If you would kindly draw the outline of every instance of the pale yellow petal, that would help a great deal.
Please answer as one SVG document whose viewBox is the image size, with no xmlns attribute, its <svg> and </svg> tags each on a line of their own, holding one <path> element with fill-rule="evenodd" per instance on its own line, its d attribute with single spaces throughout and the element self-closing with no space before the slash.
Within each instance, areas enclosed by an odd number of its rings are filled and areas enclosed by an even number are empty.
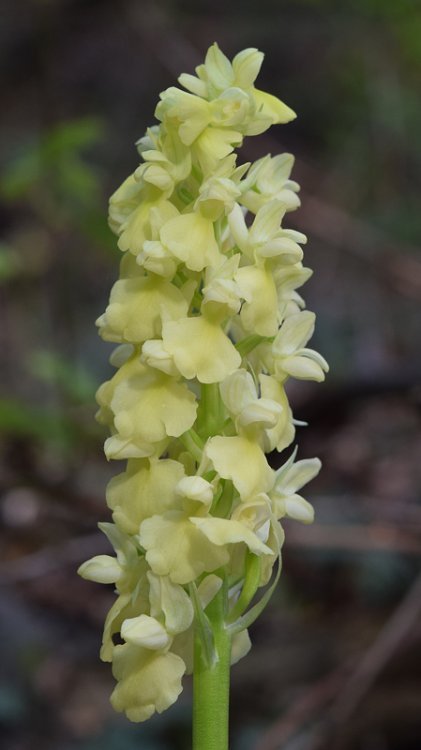
<svg viewBox="0 0 421 750">
<path fill-rule="evenodd" d="M 186 584 L 194 580 L 204 572 L 210 572 L 225 564 L 228 560 L 228 554 L 227 550 L 212 544 L 200 530 L 196 528 L 182 512 L 176 511 L 169 511 L 163 517 L 157 516 L 147 519 L 141 524 L 139 537 L 140 543 L 146 550 L 146 559 L 155 574 L 164 576 L 168 575 L 174 583 Z"/>
<path fill-rule="evenodd" d="M 246 331 L 263 336 L 273 336 L 277 333 L 279 324 L 278 313 L 278 299 L 276 286 L 271 272 L 264 267 L 246 266 L 241 268 L 236 272 L 235 279 L 245 300 L 240 313 L 241 321 Z"/>
<path fill-rule="evenodd" d="M 210 119 L 210 115 L 209 104 L 204 99 L 183 91 L 175 87 L 171 87 L 160 94 L 160 101 L 155 111 L 155 116 L 162 121 L 166 121 L 170 120 L 170 127 L 177 129 L 179 137 L 184 145 L 190 146 L 206 127 Z"/>
<path fill-rule="evenodd" d="M 315 313 L 308 311 L 304 311 L 288 317 L 283 323 L 275 339 L 273 346 L 274 354 L 281 356 L 286 356 L 294 354 L 296 350 L 304 346 L 313 335 L 315 323 Z"/>
<path fill-rule="evenodd" d="M 317 360 L 310 356 L 303 356 L 297 353 L 297 355 L 289 356 L 282 359 L 282 370 L 289 375 L 298 379 L 309 380 L 313 380 L 317 382 L 322 382 L 325 378 L 325 372 L 323 368 Z"/>
<path fill-rule="evenodd" d="M 84 579 L 106 584 L 113 583 L 119 580 L 122 574 L 122 569 L 116 558 L 106 555 L 98 555 L 83 563 L 78 569 L 78 574 Z"/>
<path fill-rule="evenodd" d="M 272 95 L 254 88 L 253 93 L 257 107 L 262 115 L 268 117 L 272 124 L 284 124 L 296 118 L 296 113 L 279 99 Z"/>
<path fill-rule="evenodd" d="M 179 383 L 169 376 L 138 363 L 136 369 L 130 373 L 128 378 L 120 380 L 115 389 L 110 406 L 114 414 L 114 424 L 120 438 L 129 440 L 133 443 L 148 443 L 152 445 L 162 440 L 167 436 L 172 437 L 178 437 L 190 428 L 195 421 L 197 406 L 194 394 L 183 384 Z"/>
<path fill-rule="evenodd" d="M 230 128 L 216 127 L 207 127 L 201 134 L 194 145 L 195 151 L 202 170 L 205 175 L 212 173 L 217 167 L 220 161 L 232 153 L 236 146 L 240 146 L 243 140 L 243 135 L 236 130 Z"/>
<path fill-rule="evenodd" d="M 231 665 L 235 664 L 249 652 L 251 648 L 251 643 L 249 635 L 247 630 L 244 630 L 239 633 L 235 634 L 232 641 L 231 654 Z"/>
<path fill-rule="evenodd" d="M 170 652 L 151 651 L 131 644 L 116 645 L 113 656 L 113 675 L 119 681 L 111 696 L 111 702 L 115 710 L 119 712 L 124 712 L 129 720 L 137 722 L 143 721 L 151 717 L 156 710 L 160 714 L 176 701 L 182 690 L 181 680 L 185 670 L 185 664 L 180 657 Z"/>
<path fill-rule="evenodd" d="M 220 264 L 220 255 L 214 232 L 213 222 L 197 212 L 180 215 L 169 221 L 161 228 L 160 235 L 161 242 L 175 257 L 184 262 L 189 270 L 200 271 L 206 266 Z"/>
<path fill-rule="evenodd" d="M 257 555 L 266 554 L 270 554 L 271 550 L 264 544 L 260 540 L 256 534 L 247 526 L 240 521 L 220 518 L 198 518 L 192 517 L 190 520 L 212 543 L 218 546 L 224 546 L 230 544 L 237 544 L 242 543 L 246 544 L 250 551 Z"/>
<path fill-rule="evenodd" d="M 182 292 L 173 284 L 167 280 L 153 274 L 139 278 L 126 279 L 117 281 L 112 290 L 109 304 L 101 321 L 100 334 L 105 340 L 120 342 L 138 343 L 160 336 L 162 327 L 162 320 L 175 320 L 187 314 L 188 304 Z"/>
<path fill-rule="evenodd" d="M 218 45 L 215 43 L 210 46 L 207 52 L 204 65 L 206 70 L 207 77 L 210 83 L 218 90 L 223 90 L 231 85 L 234 79 L 234 75 L 231 63 L 221 50 Z"/>
<path fill-rule="evenodd" d="M 254 48 L 248 48 L 243 50 L 234 57 L 232 64 L 233 71 L 235 76 L 235 85 L 245 89 L 251 88 L 260 70 L 264 57 L 263 53 Z"/>
<path fill-rule="evenodd" d="M 153 650 L 158 650 L 165 649 L 170 643 L 171 639 L 162 624 L 158 622 L 155 618 L 148 615 L 143 614 L 133 618 L 124 619 L 121 629 L 121 636 L 127 643 Z"/>
<path fill-rule="evenodd" d="M 158 576 L 149 571 L 147 575 L 150 585 L 150 594 L 151 616 L 158 617 L 163 613 L 165 620 L 165 627 L 168 633 L 174 635 L 185 631 L 192 625 L 194 613 L 191 599 L 181 585 L 173 583 L 168 576 Z"/>
<path fill-rule="evenodd" d="M 290 445 L 295 436 L 295 428 L 293 422 L 293 416 L 284 387 L 274 378 L 266 375 L 259 375 L 262 397 L 272 399 L 278 403 L 281 408 L 276 424 L 273 428 L 266 429 L 264 435 L 264 443 L 263 445 L 265 452 L 270 452 L 275 449 L 281 451 Z"/>
<path fill-rule="evenodd" d="M 228 437 L 215 436 L 208 441 L 205 448 L 205 453 L 211 461 L 215 469 L 221 477 L 231 480 L 243 499 L 258 493 L 268 491 L 273 483 L 273 472 L 268 464 L 264 454 L 259 445 L 242 436 Z"/>
<path fill-rule="evenodd" d="M 162 459 L 155 461 L 131 459 L 128 463 L 126 471 L 114 477 L 109 483 L 107 489 L 107 503 L 113 511 L 113 518 L 116 524 L 124 531 L 130 534 L 138 533 L 141 522 L 145 519 L 174 507 L 176 500 L 176 485 L 184 475 L 184 467 L 180 462 L 169 459 Z"/>
<path fill-rule="evenodd" d="M 185 318 L 163 324 L 163 335 L 164 347 L 173 357 L 177 368 L 185 378 L 190 379 L 197 377 L 201 383 L 213 383 L 221 381 L 241 365 L 241 357 L 228 337 L 223 331 L 220 326 L 207 320 L 204 316 L 192 318 Z"/>
</svg>

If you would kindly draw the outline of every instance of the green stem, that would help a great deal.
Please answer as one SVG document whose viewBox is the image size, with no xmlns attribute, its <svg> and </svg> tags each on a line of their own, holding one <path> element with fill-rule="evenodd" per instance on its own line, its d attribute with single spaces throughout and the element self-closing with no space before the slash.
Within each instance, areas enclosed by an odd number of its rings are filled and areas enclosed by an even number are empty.
<svg viewBox="0 0 421 750">
<path fill-rule="evenodd" d="M 195 633 L 193 688 L 193 750 L 228 750 L 229 718 L 229 697 L 231 637 L 224 625 L 226 590 L 224 585 L 207 608 L 206 613 L 211 623 L 214 636 L 214 654 L 211 664 L 206 658 L 199 629 Z"/>
<path fill-rule="evenodd" d="M 204 445 L 201 439 L 192 428 L 190 430 L 182 434 L 179 439 L 186 449 L 186 450 L 190 452 L 197 462 L 200 463 L 202 456 L 203 449 Z"/>
<path fill-rule="evenodd" d="M 256 334 L 253 334 L 243 339 L 235 344 L 237 350 L 240 354 L 242 358 L 248 354 L 261 343 L 270 340 L 266 337 L 261 336 Z"/>
<path fill-rule="evenodd" d="M 221 421 L 223 421 L 223 406 L 220 395 L 218 382 L 210 384 L 202 384 L 201 389 L 201 394 L 198 413 L 201 433 L 204 439 L 219 433 L 221 425 Z"/>
</svg>

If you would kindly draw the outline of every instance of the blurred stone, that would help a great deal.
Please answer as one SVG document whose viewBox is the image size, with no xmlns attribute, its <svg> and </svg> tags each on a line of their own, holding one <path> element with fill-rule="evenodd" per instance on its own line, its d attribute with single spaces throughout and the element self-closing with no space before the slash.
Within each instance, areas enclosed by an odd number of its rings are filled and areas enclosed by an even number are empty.
<svg viewBox="0 0 421 750">
<path fill-rule="evenodd" d="M 38 496 L 31 488 L 23 487 L 19 487 L 9 490 L 4 496 L 1 507 L 1 516 L 6 526 L 17 528 L 26 527 L 33 524 L 38 518 L 40 511 L 40 502 Z"/>
</svg>

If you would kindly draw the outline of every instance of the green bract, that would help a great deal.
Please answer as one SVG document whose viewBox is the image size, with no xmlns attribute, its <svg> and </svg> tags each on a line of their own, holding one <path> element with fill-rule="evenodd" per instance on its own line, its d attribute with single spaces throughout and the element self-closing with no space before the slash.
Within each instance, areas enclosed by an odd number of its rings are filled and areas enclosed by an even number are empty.
<svg viewBox="0 0 421 750">
<path fill-rule="evenodd" d="M 102 554 L 83 564 L 78 572 L 89 580 L 115 584 L 118 597 L 106 619 L 101 657 L 112 662 L 117 685 L 112 695 L 112 705 L 136 722 L 168 708 L 179 696 L 183 674 L 192 671 L 194 633 L 201 641 L 209 663 L 218 658 L 212 633 L 212 602 L 222 595 L 224 620 L 217 625 L 230 632 L 232 664 L 251 647 L 246 629 L 264 606 L 272 588 L 250 609 L 258 588 L 268 583 L 285 537 L 279 521 L 286 516 L 308 523 L 314 518 L 311 505 L 297 492 L 320 471 L 318 458 L 294 462 L 295 452 L 277 472 L 269 466 L 265 453 L 287 449 L 295 437 L 295 426 L 283 383 L 290 377 L 322 381 L 328 368 L 322 356 L 306 347 L 314 329 L 315 318 L 296 291 L 312 273 L 302 265 L 304 234 L 282 227 L 285 215 L 299 205 L 298 186 L 290 177 L 294 157 L 285 154 L 238 166 L 234 152 L 246 136 L 262 133 L 273 124 L 289 122 L 296 114 L 278 99 L 255 88 L 254 83 L 264 56 L 255 49 L 243 50 L 230 62 L 214 43 L 194 75 L 183 74 L 179 80 L 184 89 L 172 87 L 162 93 L 155 113 L 159 121 L 137 144 L 143 162 L 113 195 L 110 202 L 110 224 L 123 254 L 120 277 L 112 289 L 109 304 L 97 323 L 102 338 L 119 344 L 112 358 L 117 373 L 98 389 L 99 420 L 111 430 L 104 447 L 108 459 L 128 459 L 126 470 L 111 480 L 106 495 L 114 523 L 101 525 L 116 551 L 116 558 Z M 117 633 L 121 643 L 112 643 Z"/>
</svg>

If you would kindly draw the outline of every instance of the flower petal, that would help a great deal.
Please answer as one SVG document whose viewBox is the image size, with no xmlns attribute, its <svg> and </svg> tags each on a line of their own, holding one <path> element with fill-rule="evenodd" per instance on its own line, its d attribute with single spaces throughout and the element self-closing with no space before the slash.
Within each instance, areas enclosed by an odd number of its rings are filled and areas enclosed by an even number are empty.
<svg viewBox="0 0 421 750">
<path fill-rule="evenodd" d="M 165 627 L 168 632 L 173 635 L 183 632 L 189 628 L 193 621 L 194 612 L 192 603 L 188 595 L 181 585 L 173 583 L 168 576 L 158 576 L 150 571 L 147 574 L 150 585 L 150 593 L 151 615 L 155 617 L 160 616 L 163 612 L 165 619 Z"/>
<path fill-rule="evenodd" d="M 128 643 L 116 646 L 113 655 L 113 673 L 118 682 L 111 696 L 111 703 L 116 711 L 125 713 L 128 719 L 135 722 L 144 721 L 156 712 L 160 713 L 165 710 L 176 701 L 182 690 L 181 679 L 185 671 L 185 665 L 182 659 L 178 656 L 169 652 L 151 651 Z"/>
<path fill-rule="evenodd" d="M 207 265 L 218 265 L 221 260 L 218 245 L 215 239 L 213 222 L 197 212 L 183 214 L 172 219 L 163 226 L 160 232 L 161 241 L 175 257 L 184 262 L 189 269 L 195 271 L 202 271 Z"/>
<path fill-rule="evenodd" d="M 315 314 L 309 311 L 302 311 L 285 319 L 274 341 L 273 348 L 275 356 L 287 356 L 292 354 L 307 343 L 313 334 L 315 322 Z"/>
<path fill-rule="evenodd" d="M 264 444 L 263 445 L 265 452 L 270 452 L 275 449 L 281 451 L 291 444 L 295 436 L 295 428 L 293 422 L 292 412 L 288 400 L 284 387 L 274 378 L 266 375 L 260 375 L 259 378 L 262 398 L 266 398 L 274 400 L 281 408 L 276 425 L 265 430 Z"/>
<path fill-rule="evenodd" d="M 203 383 L 213 383 L 221 381 L 241 365 L 241 358 L 234 346 L 218 324 L 213 323 L 203 316 L 191 318 L 182 318 L 177 321 L 170 321 L 163 326 L 163 339 L 165 349 L 173 356 L 176 366 L 181 374 L 188 379 L 196 377 Z"/>
<path fill-rule="evenodd" d="M 295 462 L 284 471 L 282 466 L 276 473 L 275 486 L 276 492 L 282 492 L 283 495 L 290 495 L 294 494 L 305 485 L 318 475 L 321 468 L 321 461 L 316 457 L 311 459 L 305 459 Z"/>
<path fill-rule="evenodd" d="M 279 324 L 278 313 L 278 300 L 277 289 L 271 272 L 264 267 L 250 266 L 241 267 L 236 273 L 235 279 L 245 300 L 240 313 L 241 321 L 246 331 L 255 333 L 262 336 L 273 336 L 277 333 Z"/>
<path fill-rule="evenodd" d="M 181 291 L 169 281 L 155 275 L 143 276 L 145 277 L 118 280 L 114 285 L 111 294 L 110 303 L 100 321 L 100 333 L 104 340 L 120 342 L 139 343 L 161 335 L 162 320 L 175 320 L 187 314 L 188 308 L 188 303 Z"/>
<path fill-rule="evenodd" d="M 140 446 L 143 450 L 146 445 L 152 447 L 167 437 L 178 437 L 190 428 L 195 421 L 197 408 L 195 396 L 187 387 L 161 372 L 143 365 L 138 360 L 133 363 L 126 363 L 117 373 L 115 389 L 111 388 L 110 409 L 114 416 L 114 426 L 121 443 L 119 458 L 132 457 L 131 446 Z M 124 448 L 124 440 L 128 444 Z M 109 384 L 113 384 L 113 379 Z"/>
<path fill-rule="evenodd" d="M 231 665 L 235 664 L 249 652 L 251 648 L 251 643 L 249 635 L 246 629 L 239 633 L 235 634 L 232 641 L 231 656 Z"/>
<path fill-rule="evenodd" d="M 253 84 L 260 70 L 264 57 L 263 53 L 254 48 L 248 48 L 243 50 L 234 57 L 232 64 L 233 71 L 235 76 L 235 84 L 241 88 L 246 89 L 250 88 Z"/>
<path fill-rule="evenodd" d="M 222 478 L 232 480 L 242 499 L 258 493 L 268 491 L 273 483 L 273 472 L 268 464 L 262 449 L 255 443 L 242 436 L 226 437 L 216 436 L 207 441 L 205 448 L 205 453 L 211 461 L 216 471 Z"/>
<path fill-rule="evenodd" d="M 210 572 L 227 563 L 229 556 L 227 550 L 211 543 L 202 532 L 191 523 L 184 513 L 177 511 L 169 511 L 163 517 L 157 515 L 145 520 L 141 525 L 139 537 L 140 543 L 146 550 L 146 559 L 155 574 L 164 576 L 168 575 L 174 583 L 186 584 L 194 580 L 204 572 Z"/>
<path fill-rule="evenodd" d="M 78 574 L 84 579 L 106 584 L 117 582 L 122 574 L 122 569 L 117 559 L 108 555 L 98 555 L 83 563 L 78 569 Z"/>
<path fill-rule="evenodd" d="M 171 640 L 165 629 L 155 618 L 142 614 L 140 616 L 124 620 L 121 629 L 121 637 L 128 643 L 153 650 L 160 650 L 165 648 L 169 645 Z"/>
<path fill-rule="evenodd" d="M 261 114 L 269 118 L 272 124 L 284 124 L 296 118 L 296 113 L 279 99 L 272 95 L 254 88 L 253 93 L 256 104 Z"/>
<path fill-rule="evenodd" d="M 201 518 L 193 517 L 189 520 L 214 544 L 220 546 L 242 543 L 246 544 L 250 551 L 257 555 L 266 554 L 271 554 L 272 551 L 264 544 L 260 540 L 256 534 L 247 526 L 239 521 L 235 520 L 218 518 Z"/>
<path fill-rule="evenodd" d="M 112 478 L 107 487 L 107 503 L 113 511 L 113 520 L 121 529 L 129 534 L 137 534 L 142 521 L 146 518 L 173 508 L 176 502 L 176 485 L 184 475 L 184 467 L 180 462 L 169 459 L 163 459 L 151 461 L 143 459 L 138 460 L 133 459 L 128 462 L 126 471 Z"/>
</svg>

